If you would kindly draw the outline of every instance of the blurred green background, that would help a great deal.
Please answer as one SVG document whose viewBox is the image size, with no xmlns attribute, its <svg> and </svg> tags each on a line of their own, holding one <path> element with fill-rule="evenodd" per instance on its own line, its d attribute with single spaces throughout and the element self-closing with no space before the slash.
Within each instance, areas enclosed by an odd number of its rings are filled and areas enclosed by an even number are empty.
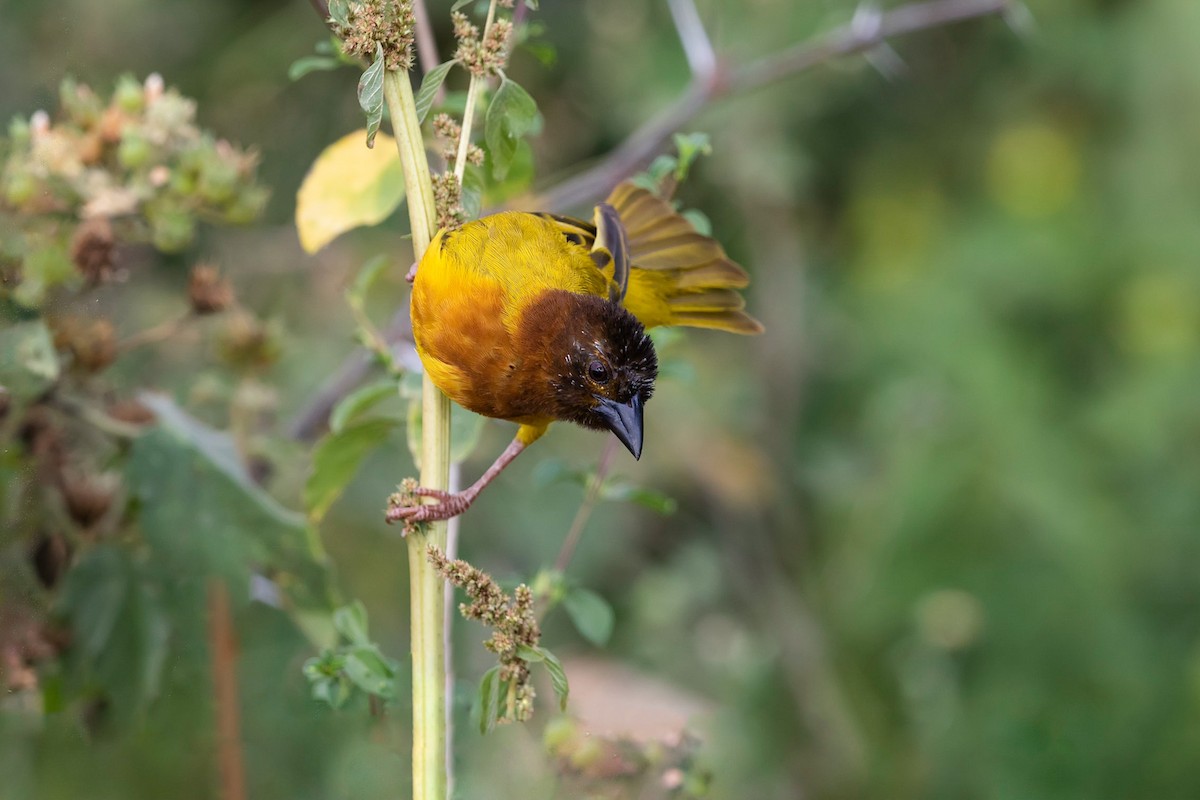
<svg viewBox="0 0 1200 800">
<path fill-rule="evenodd" d="M 622 709 L 630 730 L 656 735 L 693 716 L 717 798 L 1190 798 L 1200 793 L 1200 168 L 1200 5 L 1192 0 L 1034 0 L 1034 26 L 1020 36 L 995 17 L 893 40 L 906 69 L 889 77 L 854 57 L 711 106 L 687 128 L 709 132 L 715 152 L 700 162 L 679 196 L 711 217 L 715 234 L 754 277 L 747 300 L 768 331 L 755 340 L 690 331 L 667 350 L 675 368 L 648 405 L 645 455 L 638 464 L 618 455 L 616 471 L 675 498 L 679 511 L 664 517 L 638 505 L 601 504 L 568 571 L 616 607 L 615 638 L 603 651 L 588 646 L 558 614 L 547 619 L 545 642 L 566 658 L 580 712 Z M 272 372 L 280 430 L 352 348 L 353 320 L 340 295 L 360 263 L 381 250 L 407 265 L 406 215 L 344 237 L 314 257 L 300 251 L 293 223 L 295 189 L 323 146 L 361 125 L 351 69 L 287 80 L 288 64 L 312 51 L 324 28 L 305 1 L 167 0 L 0 2 L 0 120 L 53 107 L 65 73 L 106 92 L 119 73 L 157 73 L 199 102 L 199 123 L 262 154 L 261 179 L 274 193 L 263 224 L 204 233 L 193 251 L 112 301 L 119 329 L 132 331 L 155 319 L 196 257 L 220 263 L 244 301 L 286 331 L 282 358 Z M 533 149 L 540 187 L 612 148 L 683 89 L 689 74 L 665 3 L 634 0 L 545 1 L 537 15 L 558 58 L 551 68 L 520 51 L 509 70 L 537 99 L 546 121 Z M 238 616 L 244 748 L 250 797 L 363 798 L 408 796 L 403 706 L 382 726 L 360 706 L 334 713 L 312 701 L 299 667 L 312 650 L 284 617 L 254 604 Z M 205 671 L 169 667 L 161 698 L 124 731 L 95 737 L 68 714 L 39 717 L 10 704 L 0 715 L 0 798 L 216 797 L 211 696 Z M 561 426 L 507 472 L 464 518 L 462 555 L 502 579 L 525 579 L 552 561 L 583 495 L 576 485 L 538 483 L 535 473 L 548 458 L 588 469 L 604 446 L 601 436 Z M 383 650 L 402 660 L 408 647 L 405 546 L 380 520 L 383 496 L 412 469 L 402 434 L 371 459 L 321 530 L 346 594 L 364 600 Z M 473 683 L 489 664 L 477 625 L 458 621 L 455 640 L 464 700 L 457 738 L 458 790 L 463 798 L 554 797 L 553 779 L 539 739 L 543 720 L 480 737 L 466 718 Z M 853 3 L 699 0 L 701 14 L 723 59 L 740 64 L 848 21 Z M 203 416 L 204 378 L 194 349 L 163 349 L 125 366 L 127 380 L 168 389 Z M 508 440 L 511 425 L 491 422 L 464 475 L 472 479 Z M 404 299 L 400 269 L 381 283 L 371 309 L 381 320 Z M 448 2 L 429 3 L 442 50 L 449 48 Z M 272 487 L 283 503 L 298 508 L 297 482 Z"/>
</svg>

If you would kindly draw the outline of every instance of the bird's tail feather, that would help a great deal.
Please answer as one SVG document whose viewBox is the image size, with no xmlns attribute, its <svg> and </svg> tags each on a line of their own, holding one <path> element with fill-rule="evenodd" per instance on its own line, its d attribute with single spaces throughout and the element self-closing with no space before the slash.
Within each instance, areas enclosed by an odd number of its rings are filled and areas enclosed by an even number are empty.
<svg viewBox="0 0 1200 800">
<path fill-rule="evenodd" d="M 718 329 L 741 334 L 754 334 L 763 332 L 762 325 L 743 310 L 745 301 L 737 289 L 747 286 L 750 278 L 743 269 L 729 258 L 718 242 L 700 233 L 666 201 L 648 191 L 625 181 L 614 189 L 607 201 L 616 211 L 626 231 L 632 271 L 627 305 L 640 307 L 630 309 L 648 325 L 680 325 Z"/>
</svg>

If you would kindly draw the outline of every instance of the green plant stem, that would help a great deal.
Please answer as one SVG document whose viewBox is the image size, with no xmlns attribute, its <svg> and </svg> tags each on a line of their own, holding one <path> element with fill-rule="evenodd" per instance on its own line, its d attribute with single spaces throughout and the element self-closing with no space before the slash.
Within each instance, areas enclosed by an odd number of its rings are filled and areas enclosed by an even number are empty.
<svg viewBox="0 0 1200 800">
<path fill-rule="evenodd" d="M 446 522 L 434 522 L 407 537 L 410 576 L 413 725 L 413 800 L 446 800 L 446 740 L 444 676 L 445 651 L 442 631 L 444 612 L 442 581 L 426 557 L 429 545 L 446 548 Z M 428 164 L 408 74 L 388 71 L 384 77 L 384 92 L 405 178 L 415 259 L 419 263 L 436 230 L 436 212 Z M 447 489 L 449 484 L 449 401 L 425 375 L 422 394 L 422 444 L 420 483 L 427 488 Z"/>
<path fill-rule="evenodd" d="M 464 111 L 459 144 L 454 166 L 455 175 L 461 187 L 464 178 L 470 143 L 471 130 L 473 123 L 478 96 L 486 82 L 486 77 L 472 75 L 469 85 Z M 491 26 L 496 12 L 497 0 L 491 0 L 482 35 L 482 40 L 486 40 L 487 33 Z"/>
</svg>

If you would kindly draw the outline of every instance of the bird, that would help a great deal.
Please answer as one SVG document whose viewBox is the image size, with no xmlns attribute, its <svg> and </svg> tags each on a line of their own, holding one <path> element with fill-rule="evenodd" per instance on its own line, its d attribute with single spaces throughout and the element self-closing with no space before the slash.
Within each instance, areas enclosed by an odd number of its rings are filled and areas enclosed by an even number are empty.
<svg viewBox="0 0 1200 800">
<path fill-rule="evenodd" d="M 412 273 L 411 306 L 414 341 L 426 374 L 441 391 L 469 411 L 519 424 L 514 439 L 475 483 L 457 494 L 419 486 L 410 494 L 436 503 L 390 503 L 387 522 L 421 523 L 458 516 L 469 508 L 482 490 L 555 421 L 573 422 L 586 428 L 611 431 L 637 460 L 643 449 L 643 411 L 654 390 L 658 359 L 647 330 L 659 326 L 690 326 L 746 334 L 760 334 L 764 327 L 744 310 L 745 300 L 737 290 L 749 285 L 749 276 L 714 239 L 697 231 L 665 198 L 626 180 L 595 208 L 592 222 L 546 212 L 506 211 L 438 231 Z"/>
</svg>

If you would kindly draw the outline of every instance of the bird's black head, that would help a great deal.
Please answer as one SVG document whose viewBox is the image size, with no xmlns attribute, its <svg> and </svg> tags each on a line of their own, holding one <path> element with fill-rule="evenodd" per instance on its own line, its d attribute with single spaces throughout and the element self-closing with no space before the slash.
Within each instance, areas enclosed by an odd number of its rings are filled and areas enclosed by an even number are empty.
<svg viewBox="0 0 1200 800">
<path fill-rule="evenodd" d="M 553 349 L 557 357 L 551 381 L 556 397 L 556 416 L 592 429 L 610 429 L 637 459 L 642 448 L 642 414 L 644 404 L 652 395 L 657 374 L 657 359 L 654 347 L 642 324 L 626 309 L 605 299 L 582 295 L 570 295 L 571 312 Z"/>
</svg>

